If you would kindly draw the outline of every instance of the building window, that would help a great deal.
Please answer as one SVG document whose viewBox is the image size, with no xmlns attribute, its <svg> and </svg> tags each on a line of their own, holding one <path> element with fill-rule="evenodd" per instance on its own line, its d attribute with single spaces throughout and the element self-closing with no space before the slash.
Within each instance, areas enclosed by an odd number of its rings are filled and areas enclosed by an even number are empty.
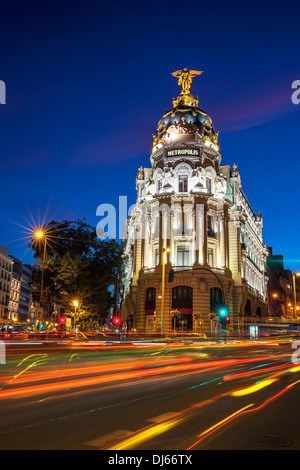
<svg viewBox="0 0 300 470">
<path fill-rule="evenodd" d="M 159 193 L 162 187 L 162 179 L 158 179 L 160 180 L 157 180 L 157 193 Z"/>
<path fill-rule="evenodd" d="M 215 287 L 210 289 L 210 308 L 211 312 L 216 312 L 223 302 L 223 298 L 222 291 L 220 288 Z"/>
<path fill-rule="evenodd" d="M 157 249 L 159 248 L 155 249 L 155 266 L 158 266 L 159 262 L 159 249 Z"/>
<path fill-rule="evenodd" d="M 185 286 L 177 286 L 172 289 L 172 307 L 173 309 L 180 308 L 192 308 L 193 293 L 193 289 L 191 287 Z"/>
<path fill-rule="evenodd" d="M 150 288 L 148 288 L 146 292 L 145 309 L 147 310 L 151 309 L 155 309 L 156 291 L 156 289 L 152 287 Z"/>
<path fill-rule="evenodd" d="M 207 253 L 207 261 L 209 266 L 213 267 L 214 265 L 214 255 L 213 248 L 208 248 Z"/>
<path fill-rule="evenodd" d="M 216 235 L 214 225 L 214 220 L 212 215 L 208 215 L 207 218 L 207 228 L 208 236 L 215 237 Z"/>
<path fill-rule="evenodd" d="M 179 178 L 179 191 L 180 193 L 187 192 L 188 190 L 188 176 L 186 175 L 180 175 Z"/>
<path fill-rule="evenodd" d="M 248 298 L 247 300 L 244 308 L 244 315 L 247 316 L 251 316 L 251 302 Z"/>
<path fill-rule="evenodd" d="M 183 246 L 178 246 L 177 249 L 177 265 L 180 266 L 189 266 L 189 250 L 187 247 Z"/>
</svg>

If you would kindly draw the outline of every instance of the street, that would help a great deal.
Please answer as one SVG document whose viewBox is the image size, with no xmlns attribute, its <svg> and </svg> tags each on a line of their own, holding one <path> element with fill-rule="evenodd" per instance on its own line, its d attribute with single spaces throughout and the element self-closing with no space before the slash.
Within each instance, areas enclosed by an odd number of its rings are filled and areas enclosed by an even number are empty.
<svg viewBox="0 0 300 470">
<path fill-rule="evenodd" d="M 269 449 L 298 449 L 300 445 L 298 394 L 300 385 L 300 367 L 292 361 L 292 342 L 272 339 L 253 342 L 237 341 L 218 343 L 213 341 L 166 343 L 106 343 L 101 341 L 21 342 L 6 342 L 6 364 L 1 364 L 0 422 L 0 448 L 8 450 L 18 449 L 51 450 L 132 450 Z"/>
</svg>

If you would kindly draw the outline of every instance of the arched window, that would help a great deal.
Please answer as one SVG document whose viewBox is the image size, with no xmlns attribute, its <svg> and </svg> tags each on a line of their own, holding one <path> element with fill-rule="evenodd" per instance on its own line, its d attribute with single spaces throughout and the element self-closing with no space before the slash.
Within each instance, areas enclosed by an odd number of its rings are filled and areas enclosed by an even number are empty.
<svg viewBox="0 0 300 470">
<path fill-rule="evenodd" d="M 210 308 L 211 312 L 216 312 L 218 308 L 222 305 L 223 301 L 223 298 L 222 291 L 220 288 L 214 287 L 210 289 Z"/>
<path fill-rule="evenodd" d="M 251 316 L 251 302 L 248 298 L 244 309 L 244 315 L 247 316 Z"/>
<path fill-rule="evenodd" d="M 261 307 L 257 307 L 256 311 L 256 315 L 260 317 L 261 317 L 261 312 L 262 314 L 261 309 Z"/>
<path fill-rule="evenodd" d="M 146 293 L 145 308 L 146 310 L 150 310 L 155 309 L 156 297 L 156 289 L 152 287 L 151 287 L 147 289 Z"/>
<path fill-rule="evenodd" d="M 193 290 L 191 287 L 185 286 L 177 286 L 172 289 L 172 308 L 175 309 L 183 308 L 186 309 L 192 309 L 193 294 Z"/>
<path fill-rule="evenodd" d="M 182 331 L 192 331 L 193 327 L 193 289 L 188 286 L 177 286 L 172 289 L 172 309 L 178 311 L 177 315 L 172 317 L 172 326 L 174 330 L 178 329 Z"/>
</svg>

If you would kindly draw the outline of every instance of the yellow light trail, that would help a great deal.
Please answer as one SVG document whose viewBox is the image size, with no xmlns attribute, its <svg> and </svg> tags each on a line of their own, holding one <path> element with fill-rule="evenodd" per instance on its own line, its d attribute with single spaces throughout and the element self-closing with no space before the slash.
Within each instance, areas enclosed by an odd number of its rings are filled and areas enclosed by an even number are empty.
<svg viewBox="0 0 300 470">
<path fill-rule="evenodd" d="M 169 430 L 176 426 L 187 418 L 181 418 L 175 419 L 162 423 L 156 425 L 151 428 L 138 433 L 131 437 L 126 438 L 125 440 L 108 448 L 108 450 L 126 450 L 130 449 L 135 448 L 140 445 L 144 442 Z"/>
<path fill-rule="evenodd" d="M 253 406 L 254 405 L 253 403 L 251 404 L 246 406 L 235 412 L 224 419 L 220 421 L 206 430 L 201 433 L 198 437 L 202 437 L 208 434 L 212 431 L 226 423 L 230 420 L 238 415 L 248 408 Z"/>
<path fill-rule="evenodd" d="M 277 381 L 279 380 L 277 379 L 268 379 L 255 384 L 249 387 L 243 388 L 230 393 L 231 396 L 238 397 L 254 393 L 268 386 Z"/>
<path fill-rule="evenodd" d="M 241 415 L 256 412 L 260 410 L 286 393 L 293 387 L 299 383 L 300 383 L 300 380 L 298 380 L 290 384 L 272 396 L 267 399 L 260 405 L 254 408 L 248 409 L 254 405 L 254 404 L 249 405 L 243 408 L 232 414 L 223 420 L 219 422 L 205 431 L 204 431 L 199 435 L 200 439 L 199 439 L 185 450 L 190 450 L 200 443 L 207 437 L 213 433 L 213 432 L 231 421 Z"/>
</svg>

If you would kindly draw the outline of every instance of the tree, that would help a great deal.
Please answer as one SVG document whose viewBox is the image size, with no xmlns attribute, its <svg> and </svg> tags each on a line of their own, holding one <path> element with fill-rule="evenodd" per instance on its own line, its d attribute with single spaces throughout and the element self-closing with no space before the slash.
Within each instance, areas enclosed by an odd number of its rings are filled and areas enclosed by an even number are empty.
<svg viewBox="0 0 300 470">
<path fill-rule="evenodd" d="M 40 290 L 41 280 L 42 264 L 44 260 L 44 291 L 51 293 L 51 301 L 59 304 L 66 308 L 70 313 L 74 313 L 73 300 L 79 298 L 80 304 L 79 319 L 85 311 L 85 317 L 99 321 L 105 317 L 112 304 L 112 296 L 111 287 L 116 281 L 123 259 L 121 246 L 114 240 L 99 240 L 95 228 L 89 225 L 83 220 L 69 221 L 65 220 L 60 222 L 51 221 L 44 229 L 46 246 L 45 256 L 43 258 L 43 247 L 41 243 L 37 244 L 33 239 L 30 246 L 34 251 L 34 256 L 39 262 L 34 268 L 33 283 L 36 290 Z"/>
</svg>

